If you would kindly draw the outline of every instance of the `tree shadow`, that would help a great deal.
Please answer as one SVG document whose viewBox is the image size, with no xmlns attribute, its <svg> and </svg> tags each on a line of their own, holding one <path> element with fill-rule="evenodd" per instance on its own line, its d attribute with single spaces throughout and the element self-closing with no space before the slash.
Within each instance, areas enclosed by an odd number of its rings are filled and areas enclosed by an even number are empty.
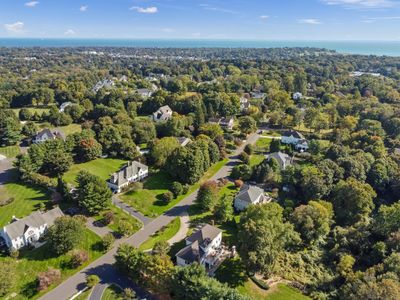
<svg viewBox="0 0 400 300">
<path fill-rule="evenodd" d="M 38 293 L 37 289 L 38 283 L 37 279 L 36 279 L 32 281 L 27 283 L 23 286 L 21 290 L 21 294 L 23 295 L 28 299 L 32 299 Z"/>
<path fill-rule="evenodd" d="M 235 288 L 242 285 L 248 280 L 248 276 L 245 274 L 244 267 L 240 260 L 238 259 L 228 259 L 224 261 L 224 262 L 218 269 L 215 275 L 218 280 L 222 282 L 227 283 L 230 287 Z"/>
</svg>

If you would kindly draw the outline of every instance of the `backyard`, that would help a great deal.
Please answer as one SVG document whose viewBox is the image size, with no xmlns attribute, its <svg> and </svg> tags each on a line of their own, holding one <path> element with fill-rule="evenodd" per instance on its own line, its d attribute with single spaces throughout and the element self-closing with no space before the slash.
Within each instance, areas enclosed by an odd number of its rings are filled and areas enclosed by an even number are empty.
<svg viewBox="0 0 400 300">
<path fill-rule="evenodd" d="M 228 259 L 220 266 L 216 273 L 216 278 L 220 281 L 226 283 L 231 287 L 237 289 L 241 294 L 249 296 L 251 299 L 258 300 L 306 300 L 310 298 L 301 294 L 301 292 L 284 284 L 278 284 L 273 286 L 267 290 L 261 288 L 252 281 L 246 274 L 243 266 L 238 258 L 234 259 Z"/>
<path fill-rule="evenodd" d="M 109 179 L 110 175 L 114 172 L 118 171 L 126 162 L 125 160 L 116 159 L 108 158 L 98 158 L 100 159 L 93 160 L 85 163 L 77 164 L 72 165 L 69 171 L 65 173 L 63 177 L 66 182 L 72 184 L 76 184 L 75 180 L 77 175 L 79 171 L 84 170 L 98 176 L 103 180 Z"/>
<path fill-rule="evenodd" d="M 38 273 L 46 271 L 50 268 L 53 268 L 61 270 L 62 276 L 62 280 L 64 280 L 103 254 L 99 245 L 101 241 L 100 237 L 88 230 L 85 230 L 85 236 L 78 248 L 81 249 L 86 250 L 89 256 L 89 260 L 78 269 L 72 269 L 69 264 L 70 260 L 70 256 L 68 254 L 57 256 L 52 255 L 48 245 L 46 244 L 39 248 L 32 250 L 28 250 L 21 251 L 20 256 L 17 260 L 16 267 L 16 287 L 14 291 L 19 295 L 15 299 L 35 299 L 42 295 L 50 289 L 40 293 L 38 293 L 36 287 L 37 283 L 36 280 Z M 13 261 L 14 259 L 7 257 L 0 257 L 0 261 L 8 260 Z"/>
<path fill-rule="evenodd" d="M 206 173 L 199 182 L 191 186 L 185 195 L 180 195 L 167 204 L 162 201 L 161 197 L 163 193 L 167 192 L 172 182 L 170 176 L 163 171 L 158 171 L 150 175 L 143 183 L 143 189 L 133 190 L 120 195 L 121 200 L 122 200 L 139 211 L 143 214 L 150 217 L 155 217 L 160 215 L 174 206 L 197 189 L 198 189 L 201 183 L 209 179 L 214 175 L 226 164 L 227 160 L 223 160 L 213 165 Z"/>
</svg>

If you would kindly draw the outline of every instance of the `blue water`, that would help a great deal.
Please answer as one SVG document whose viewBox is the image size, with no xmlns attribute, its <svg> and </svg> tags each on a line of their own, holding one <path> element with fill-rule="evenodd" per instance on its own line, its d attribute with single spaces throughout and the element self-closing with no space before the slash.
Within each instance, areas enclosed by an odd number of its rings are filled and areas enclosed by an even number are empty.
<svg viewBox="0 0 400 300">
<path fill-rule="evenodd" d="M 202 40 L 178 39 L 174 40 L 158 39 L 48 39 L 26 38 L 0 38 L 0 47 L 94 47 L 98 46 L 113 47 L 147 47 L 170 48 L 198 48 L 202 47 L 209 48 L 265 48 L 288 47 L 314 47 L 335 50 L 341 53 L 354 54 L 400 56 L 400 41 L 395 42 L 369 41 L 272 41 L 250 40 Z"/>
</svg>

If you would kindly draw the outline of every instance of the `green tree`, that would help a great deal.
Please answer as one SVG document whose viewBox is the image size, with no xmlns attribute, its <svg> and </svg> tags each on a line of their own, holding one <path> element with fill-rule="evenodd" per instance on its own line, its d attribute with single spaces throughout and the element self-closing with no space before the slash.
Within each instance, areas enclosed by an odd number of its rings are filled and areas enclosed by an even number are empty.
<svg viewBox="0 0 400 300">
<path fill-rule="evenodd" d="M 292 245 L 299 243 L 300 239 L 299 235 L 294 231 L 293 226 L 289 223 L 284 222 L 283 217 L 283 209 L 278 203 L 270 203 L 263 205 L 249 206 L 241 217 L 239 226 L 238 239 L 238 250 L 245 266 L 248 272 L 252 273 L 271 274 L 277 258 L 280 253 Z"/>
<path fill-rule="evenodd" d="M 257 126 L 256 121 L 251 117 L 249 116 L 239 117 L 239 128 L 241 132 L 245 134 L 249 134 L 255 132 L 257 128 Z"/>
<path fill-rule="evenodd" d="M 368 184 L 360 182 L 353 178 L 350 178 L 345 181 L 340 181 L 333 190 L 333 203 L 336 219 L 339 224 L 344 224 L 349 225 L 354 223 L 369 215 L 374 207 L 373 199 L 377 196 L 372 187 Z"/>
<path fill-rule="evenodd" d="M 213 210 L 213 209 L 216 204 L 218 197 L 218 190 L 219 192 L 218 184 L 214 181 L 209 181 L 203 184 L 202 184 L 198 192 L 197 196 L 196 201 L 204 211 L 209 211 Z"/>
<path fill-rule="evenodd" d="M 217 202 L 217 203 L 214 208 L 214 214 L 219 221 L 221 222 L 225 222 L 230 221 L 233 217 L 234 212 L 233 207 L 233 201 L 232 197 L 225 195 Z"/>
<path fill-rule="evenodd" d="M 77 190 L 77 200 L 79 205 L 83 208 L 90 214 L 95 214 L 100 212 L 106 209 L 110 206 L 111 202 L 112 193 L 106 184 L 101 178 L 86 171 L 80 171 L 77 176 L 76 182 L 78 183 Z"/>
<path fill-rule="evenodd" d="M 153 145 L 151 149 L 151 156 L 153 160 L 155 165 L 158 167 L 163 167 L 172 153 L 174 152 L 174 150 L 180 147 L 179 143 L 175 137 L 166 137 L 159 140 L 156 140 Z"/>
<path fill-rule="evenodd" d="M 20 140 L 20 136 L 21 128 L 19 120 L 16 115 L 12 110 L 0 109 L 0 145 L 8 146 L 15 145 Z"/>
<path fill-rule="evenodd" d="M 88 275 L 86 281 L 86 283 L 89 288 L 93 288 L 95 286 L 100 282 L 100 278 L 96 275 Z"/>
<path fill-rule="evenodd" d="M 76 218 L 66 216 L 55 219 L 54 225 L 49 228 L 47 235 L 47 239 L 49 243 L 50 247 L 54 253 L 59 255 L 66 253 L 71 250 L 82 242 L 84 237 L 84 226 L 81 221 Z"/>
</svg>

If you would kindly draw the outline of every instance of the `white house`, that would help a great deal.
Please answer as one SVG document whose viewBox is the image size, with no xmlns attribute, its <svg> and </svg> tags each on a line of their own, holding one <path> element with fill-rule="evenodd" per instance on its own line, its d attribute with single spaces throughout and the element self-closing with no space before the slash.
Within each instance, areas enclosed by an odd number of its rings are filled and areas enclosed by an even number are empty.
<svg viewBox="0 0 400 300">
<path fill-rule="evenodd" d="M 222 231 L 216 227 L 206 224 L 199 230 L 195 232 L 185 240 L 186 246 L 182 249 L 176 254 L 177 265 L 182 266 L 186 266 L 192 264 L 196 262 L 204 266 L 208 270 L 215 266 L 221 258 L 222 253 L 222 249 L 221 245 L 222 241 Z"/>
<path fill-rule="evenodd" d="M 273 158 L 277 161 L 281 169 L 286 169 L 286 167 L 291 165 L 292 163 L 292 158 L 288 155 L 285 153 L 280 152 L 276 152 L 268 155 L 267 156 L 267 160 L 269 160 Z"/>
<path fill-rule="evenodd" d="M 140 96 L 144 98 L 148 98 L 152 96 L 153 92 L 152 90 L 144 88 L 140 89 L 137 89 L 136 91 Z"/>
<path fill-rule="evenodd" d="M 32 142 L 36 144 L 45 142 L 46 141 L 50 140 L 54 140 L 57 138 L 59 138 L 65 140 L 65 136 L 64 133 L 59 130 L 55 129 L 51 130 L 47 128 L 41 131 L 33 138 Z"/>
<path fill-rule="evenodd" d="M 240 100 L 240 108 L 242 112 L 246 112 L 250 108 L 250 104 L 248 99 L 245 97 L 241 97 Z"/>
<path fill-rule="evenodd" d="M 0 235 L 4 240 L 6 244 L 10 250 L 17 250 L 23 247 L 28 245 L 33 244 L 39 240 L 42 235 L 46 232 L 49 227 L 53 225 L 55 220 L 59 217 L 64 215 L 60 208 L 58 207 L 53 209 L 46 212 L 35 211 L 30 215 L 24 218 L 15 221 L 3 227 L 4 228 L 0 231 Z"/>
<path fill-rule="evenodd" d="M 300 141 L 305 139 L 303 135 L 300 132 L 292 130 L 288 130 L 290 131 L 283 132 L 281 140 L 282 143 L 287 144 L 295 145 L 299 143 Z"/>
<path fill-rule="evenodd" d="M 127 186 L 131 183 L 139 181 L 143 179 L 148 176 L 148 166 L 136 161 L 131 161 L 133 162 L 128 162 L 126 166 L 125 166 L 117 172 L 111 175 L 111 178 L 107 182 L 107 184 L 111 190 L 119 194 L 123 188 Z"/>
<path fill-rule="evenodd" d="M 296 92 L 295 94 L 294 92 L 292 99 L 297 101 L 302 99 L 303 97 L 302 93 L 298 92 Z"/>
<path fill-rule="evenodd" d="M 218 124 L 222 127 L 220 128 L 225 128 L 231 130 L 233 130 L 232 129 L 234 125 L 234 120 L 231 116 L 230 118 L 211 118 L 209 119 L 209 123 L 216 124 Z"/>
<path fill-rule="evenodd" d="M 171 109 L 168 105 L 160 107 L 156 112 L 153 113 L 152 117 L 153 121 L 157 122 L 166 121 L 172 118 L 173 111 Z"/>
<path fill-rule="evenodd" d="M 299 152 L 303 152 L 308 150 L 309 148 L 309 146 L 307 140 L 303 139 L 304 140 L 301 140 L 295 145 L 295 149 L 299 151 Z"/>
<path fill-rule="evenodd" d="M 253 205 L 266 203 L 271 201 L 273 199 L 271 198 L 265 194 L 264 190 L 256 186 L 246 184 L 242 186 L 242 187 L 236 196 L 234 200 L 234 206 L 237 212 L 238 211 L 242 211 L 246 209 L 249 205 Z"/>
<path fill-rule="evenodd" d="M 113 87 L 115 84 L 113 80 L 109 79 L 104 79 L 96 83 L 96 85 L 92 88 L 92 92 L 97 93 L 100 89 L 104 88 L 108 89 Z"/>
</svg>

